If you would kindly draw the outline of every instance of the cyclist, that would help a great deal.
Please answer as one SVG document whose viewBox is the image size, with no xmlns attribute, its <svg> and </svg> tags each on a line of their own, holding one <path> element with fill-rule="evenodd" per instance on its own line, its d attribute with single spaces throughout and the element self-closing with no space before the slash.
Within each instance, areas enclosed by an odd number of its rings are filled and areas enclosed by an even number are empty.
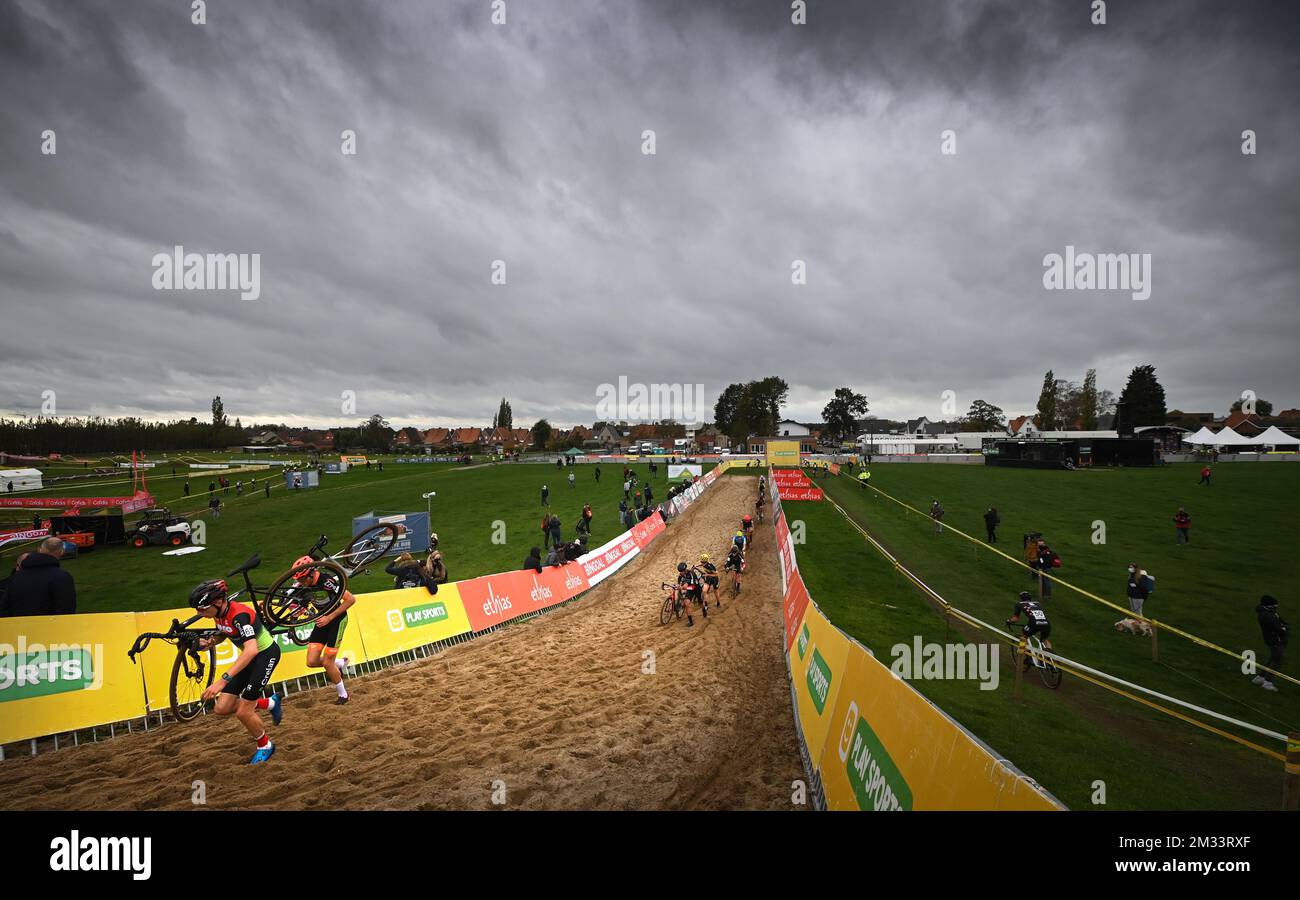
<svg viewBox="0 0 1300 900">
<path fill-rule="evenodd" d="M 744 530 L 737 530 L 732 540 L 732 544 L 740 550 L 743 557 L 743 553 L 746 548 L 746 536 Z"/>
<path fill-rule="evenodd" d="M 717 566 L 710 561 L 709 553 L 703 553 L 696 568 L 700 575 L 704 584 L 704 591 L 713 595 L 715 602 L 715 608 L 720 607 L 719 592 L 720 578 L 718 574 Z"/>
<path fill-rule="evenodd" d="M 765 496 L 766 492 L 766 480 L 765 475 L 760 475 L 759 484 L 759 493 L 760 497 Z"/>
<path fill-rule="evenodd" d="M 677 584 L 679 595 L 686 605 L 688 626 L 693 626 L 693 618 L 690 611 L 690 604 L 700 605 L 703 611 L 703 615 L 707 617 L 707 607 L 702 598 L 703 584 L 698 573 L 684 561 L 677 564 L 678 574 Z"/>
<path fill-rule="evenodd" d="M 1043 647 L 1047 650 L 1052 650 L 1052 645 L 1049 639 L 1051 628 L 1046 612 L 1038 601 L 1027 591 L 1022 591 L 1018 596 L 1018 600 L 1013 610 L 1013 616 L 1005 622 L 1009 626 L 1018 623 L 1022 612 L 1028 619 L 1021 630 L 1025 638 L 1036 635 L 1042 640 Z M 1028 670 L 1031 664 L 1029 656 L 1025 654 L 1024 668 Z"/>
<path fill-rule="evenodd" d="M 747 513 L 742 517 L 742 530 L 745 541 L 746 549 L 752 539 L 753 525 L 753 519 L 751 515 Z"/>
<path fill-rule="evenodd" d="M 204 581 L 191 592 L 190 603 L 201 616 L 214 619 L 218 636 L 201 640 L 200 647 L 205 650 L 228 638 L 240 650 L 239 654 L 225 673 L 205 689 L 202 695 L 204 701 L 215 699 L 214 712 L 220 716 L 235 715 L 256 741 L 256 750 L 249 764 L 259 764 L 269 759 L 275 750 L 260 718 L 258 710 L 268 710 L 277 726 L 282 720 L 282 702 L 279 695 L 261 696 L 280 659 L 280 647 L 263 625 L 253 607 L 229 599 L 227 583 L 222 579 Z"/>
<path fill-rule="evenodd" d="M 727 558 L 724 562 L 724 570 L 733 573 L 733 583 L 735 591 L 738 593 L 741 587 L 741 576 L 744 566 L 744 556 L 740 546 L 734 543 L 730 547 Z"/>
<path fill-rule="evenodd" d="M 756 515 L 759 522 L 763 521 L 764 517 L 765 497 L 761 490 L 755 502 Z"/>
<path fill-rule="evenodd" d="M 324 668 L 327 680 L 335 687 L 337 695 L 336 705 L 347 704 L 349 697 L 336 657 L 342 642 L 347 626 L 347 610 L 355 604 L 357 598 L 341 584 L 337 574 L 311 567 L 315 560 L 310 556 L 302 556 L 294 562 L 294 581 L 299 585 L 323 590 L 332 596 L 341 591 L 340 602 L 331 612 L 315 620 L 307 645 L 306 665 L 310 668 Z"/>
</svg>

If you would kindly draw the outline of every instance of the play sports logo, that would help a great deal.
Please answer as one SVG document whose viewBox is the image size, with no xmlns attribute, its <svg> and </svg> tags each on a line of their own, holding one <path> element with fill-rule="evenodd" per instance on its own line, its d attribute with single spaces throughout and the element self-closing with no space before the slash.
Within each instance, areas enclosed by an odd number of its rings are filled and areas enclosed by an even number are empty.
<svg viewBox="0 0 1300 900">
<path fill-rule="evenodd" d="M 73 830 L 69 837 L 57 837 L 50 842 L 51 855 L 48 863 L 54 872 L 106 871 L 130 871 L 133 879 L 139 881 L 148 880 L 151 874 L 152 839 L 148 837 L 103 837 L 81 836 L 78 830 Z"/>
<path fill-rule="evenodd" d="M 0 703 L 75 691 L 101 689 L 103 682 L 103 644 L 51 644 L 28 643 L 24 635 L 19 635 L 15 645 L 0 642 Z"/>
<path fill-rule="evenodd" d="M 909 786 L 878 737 L 859 713 L 856 701 L 851 701 L 845 716 L 838 747 L 838 753 L 860 809 L 866 811 L 887 811 L 912 810 L 913 796 Z"/>
<path fill-rule="evenodd" d="M 387 618 L 390 629 L 394 632 L 399 632 L 409 627 L 413 628 L 436 624 L 444 621 L 448 618 L 449 614 L 445 603 L 438 601 L 397 609 L 392 609 L 387 612 Z"/>
</svg>

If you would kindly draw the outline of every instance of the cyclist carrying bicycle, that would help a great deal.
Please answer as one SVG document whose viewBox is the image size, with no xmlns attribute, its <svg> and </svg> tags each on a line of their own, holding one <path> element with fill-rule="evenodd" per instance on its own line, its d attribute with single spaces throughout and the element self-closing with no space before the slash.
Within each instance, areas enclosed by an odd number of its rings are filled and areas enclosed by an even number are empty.
<svg viewBox="0 0 1300 900">
<path fill-rule="evenodd" d="M 227 582 L 218 579 L 202 582 L 191 592 L 190 603 L 200 615 L 214 620 L 219 636 L 200 641 L 200 647 L 205 650 L 228 638 L 239 650 L 239 655 L 224 674 L 205 689 L 202 695 L 204 702 L 215 699 L 214 712 L 220 716 L 235 715 L 256 741 L 256 750 L 249 764 L 258 764 L 269 760 L 275 749 L 260 719 L 259 710 L 268 710 L 277 726 L 282 720 L 282 701 L 278 694 L 262 695 L 280 659 L 280 646 L 262 624 L 254 607 L 229 599 Z"/>
<path fill-rule="evenodd" d="M 755 508 L 758 521 L 763 522 L 765 505 L 765 495 L 760 491 L 755 503 Z"/>
<path fill-rule="evenodd" d="M 307 644 L 306 666 L 310 668 L 324 668 L 327 680 L 335 687 L 338 697 L 335 704 L 344 705 L 349 701 L 349 696 L 336 660 L 347 626 L 347 610 L 355 604 L 356 597 L 340 585 L 338 575 L 312 567 L 315 560 L 310 556 L 302 556 L 294 562 L 294 577 L 297 584 L 324 590 L 332 596 L 342 590 L 339 604 L 331 611 L 315 620 Z"/>
<path fill-rule="evenodd" d="M 687 619 L 688 627 L 693 627 L 693 618 L 690 611 L 690 604 L 700 605 L 707 617 L 707 608 L 702 597 L 703 591 L 703 583 L 698 573 L 683 561 L 677 565 L 678 575 L 677 584 L 679 593 L 687 606 Z"/>
<path fill-rule="evenodd" d="M 744 565 L 744 555 L 739 545 L 733 543 L 730 547 L 728 554 L 724 562 L 724 570 L 733 573 L 733 583 L 736 592 L 739 592 L 741 587 L 741 575 Z"/>
<path fill-rule="evenodd" d="M 1013 616 L 1005 622 L 1009 626 L 1018 623 L 1022 613 L 1028 618 L 1021 631 L 1026 639 L 1032 636 L 1039 636 L 1045 649 L 1049 651 L 1053 648 L 1049 639 L 1051 628 L 1046 612 L 1038 601 L 1027 591 L 1021 591 L 1013 611 Z M 1028 670 L 1031 664 L 1029 657 L 1025 655 L 1024 669 Z"/>
<path fill-rule="evenodd" d="M 703 553 L 696 568 L 700 575 L 704 585 L 704 591 L 713 595 L 715 602 L 715 608 L 720 607 L 719 592 L 720 579 L 716 565 L 710 561 L 709 553 Z"/>
</svg>

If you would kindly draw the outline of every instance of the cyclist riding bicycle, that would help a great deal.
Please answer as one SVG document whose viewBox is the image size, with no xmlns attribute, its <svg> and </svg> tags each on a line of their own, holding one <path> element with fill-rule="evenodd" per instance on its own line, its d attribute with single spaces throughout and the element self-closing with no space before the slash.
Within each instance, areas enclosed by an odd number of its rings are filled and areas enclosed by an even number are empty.
<svg viewBox="0 0 1300 900">
<path fill-rule="evenodd" d="M 755 503 L 756 514 L 759 521 L 763 520 L 765 504 L 765 495 L 760 491 Z"/>
<path fill-rule="evenodd" d="M 278 694 L 262 695 L 280 659 L 280 646 L 263 625 L 252 606 L 229 599 L 227 582 L 218 579 L 202 582 L 191 593 L 189 601 L 200 615 L 214 620 L 218 636 L 200 641 L 200 647 L 205 650 L 228 638 L 240 650 L 239 654 L 224 674 L 205 689 L 202 695 L 204 702 L 215 699 L 214 713 L 219 716 L 235 715 L 256 741 L 256 750 L 249 764 L 264 763 L 274 752 L 274 746 L 262 724 L 258 710 L 269 710 L 276 725 L 280 724 L 282 717 L 282 701 Z"/>
<path fill-rule="evenodd" d="M 336 660 L 347 625 L 347 610 L 355 604 L 356 598 L 351 592 L 343 588 L 337 575 L 310 566 L 315 560 L 310 556 L 302 556 L 294 562 L 295 583 L 323 590 L 332 596 L 342 590 L 340 602 L 331 612 L 315 620 L 313 629 L 307 641 L 306 665 L 310 668 L 324 668 L 327 679 L 336 689 L 338 705 L 347 704 L 349 696 Z"/>
<path fill-rule="evenodd" d="M 714 595 L 715 607 L 720 607 L 719 592 L 720 579 L 716 565 L 711 562 L 709 554 L 705 553 L 699 557 L 699 563 L 696 568 L 700 572 L 706 591 Z"/>
<path fill-rule="evenodd" d="M 1051 626 L 1045 611 L 1039 602 L 1027 591 L 1022 591 L 1018 596 L 1018 600 L 1013 609 L 1013 616 L 1005 622 L 1009 627 L 1018 622 L 1022 613 L 1026 615 L 1028 621 L 1023 625 L 1022 632 L 1026 639 L 1031 636 L 1038 636 L 1041 640 L 1044 648 L 1050 651 L 1052 647 L 1049 637 L 1051 632 Z M 1031 664 L 1029 657 L 1025 656 L 1024 668 L 1028 670 Z"/>
<path fill-rule="evenodd" d="M 745 514 L 742 519 L 742 532 L 747 547 L 752 538 L 753 524 L 753 517 L 749 514 Z"/>
<path fill-rule="evenodd" d="M 703 584 L 699 574 L 683 561 L 678 564 L 678 577 L 677 581 L 678 589 L 683 600 L 687 605 L 687 625 L 693 627 L 693 618 L 690 611 L 690 604 L 694 603 L 701 606 L 707 617 L 707 607 L 704 603 L 702 595 L 703 591 Z"/>
<path fill-rule="evenodd" d="M 740 550 L 743 556 L 746 544 L 746 536 L 744 530 L 737 530 L 732 540 L 732 544 Z"/>
</svg>

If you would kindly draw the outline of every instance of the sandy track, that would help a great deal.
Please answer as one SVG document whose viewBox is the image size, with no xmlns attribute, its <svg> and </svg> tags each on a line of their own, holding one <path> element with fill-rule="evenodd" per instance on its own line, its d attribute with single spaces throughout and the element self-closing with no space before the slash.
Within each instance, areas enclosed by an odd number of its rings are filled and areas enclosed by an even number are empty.
<svg viewBox="0 0 1300 900">
<path fill-rule="evenodd" d="M 243 766 L 252 744 L 236 723 L 208 717 L 194 723 L 0 764 L 0 809 L 191 809 L 192 781 L 205 781 L 209 808 L 491 809 L 495 781 L 504 784 L 507 809 L 791 809 L 791 781 L 802 778 L 781 645 L 780 576 L 770 526 L 759 526 L 743 593 L 695 625 L 658 626 L 659 584 L 675 575 L 675 563 L 708 552 L 719 558 L 756 486 L 752 479 L 723 477 L 642 556 L 571 606 L 505 629 L 423 660 L 350 682 L 352 702 L 339 708 L 330 689 L 289 696 L 283 724 L 273 731 L 278 751 L 269 765 Z M 645 651 L 654 653 L 655 674 L 643 674 Z"/>
</svg>

